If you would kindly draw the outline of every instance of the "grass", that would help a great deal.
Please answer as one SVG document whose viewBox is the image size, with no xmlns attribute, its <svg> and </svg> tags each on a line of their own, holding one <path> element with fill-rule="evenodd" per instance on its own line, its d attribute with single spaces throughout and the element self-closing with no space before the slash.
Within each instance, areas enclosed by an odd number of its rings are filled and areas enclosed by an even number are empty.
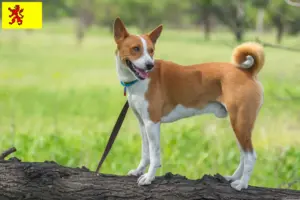
<svg viewBox="0 0 300 200">
<path fill-rule="evenodd" d="M 19 150 L 13 155 L 25 161 L 35 161 L 54 160 L 60 164 L 73 167 L 85 166 L 94 171 L 103 151 L 113 125 L 125 99 L 115 71 L 114 51 L 115 47 L 111 34 L 107 30 L 91 29 L 82 47 L 77 48 L 72 24 L 62 23 L 47 23 L 44 29 L 30 33 L 11 31 L 2 31 L 0 39 L 0 141 L 1 151 L 13 145 Z M 300 67 L 299 53 L 276 49 L 266 48 L 266 64 L 259 76 L 265 90 L 265 101 L 257 120 L 253 135 L 253 141 L 258 157 L 254 171 L 250 181 L 250 185 L 270 187 L 287 187 L 287 183 L 300 179 L 300 75 Z M 203 115 L 163 125 L 161 137 L 162 153 L 162 166 L 158 171 L 157 176 L 168 172 L 179 173 L 193 179 L 199 178 L 206 174 L 232 174 L 239 162 L 239 152 L 228 119 L 217 119 L 211 115 Z M 166 27 L 157 45 L 156 57 L 184 64 L 189 64 L 212 61 L 229 61 L 232 49 L 223 43 L 233 44 L 231 33 L 222 32 L 214 33 L 210 42 L 204 41 L 198 30 L 182 31 L 170 30 Z M 112 150 L 103 166 L 102 172 L 124 175 L 131 169 L 136 167 L 139 161 L 141 141 L 137 122 L 130 110 Z M 296 46 L 300 43 L 298 38 L 286 37 L 283 45 Z M 262 36 L 263 40 L 273 42 L 274 35 L 268 33 Z M 291 188 L 300 190 L 300 182 L 296 182 Z M 246 39 L 252 39 L 254 34 L 248 33 Z"/>
</svg>

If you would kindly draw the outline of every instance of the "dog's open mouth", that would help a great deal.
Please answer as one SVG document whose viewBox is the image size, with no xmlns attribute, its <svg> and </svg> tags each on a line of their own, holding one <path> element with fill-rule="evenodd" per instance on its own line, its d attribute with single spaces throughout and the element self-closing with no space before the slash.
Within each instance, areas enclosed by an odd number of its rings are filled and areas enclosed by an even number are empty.
<svg viewBox="0 0 300 200">
<path fill-rule="evenodd" d="M 143 80 L 147 78 L 149 74 L 148 73 L 148 72 L 135 66 L 130 60 L 126 59 L 126 63 L 127 65 L 130 69 L 135 75 L 138 79 Z"/>
</svg>

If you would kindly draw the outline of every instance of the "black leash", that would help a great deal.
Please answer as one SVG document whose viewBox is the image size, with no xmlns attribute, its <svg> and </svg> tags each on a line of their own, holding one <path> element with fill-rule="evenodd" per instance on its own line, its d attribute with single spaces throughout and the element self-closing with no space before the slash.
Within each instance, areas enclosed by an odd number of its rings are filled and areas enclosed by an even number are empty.
<svg viewBox="0 0 300 200">
<path fill-rule="evenodd" d="M 127 112 L 129 107 L 128 101 L 126 101 L 121 111 L 114 127 L 111 134 L 100 161 L 96 170 L 96 173 L 98 173 L 103 163 L 112 147 L 113 144 L 125 118 Z"/>
</svg>

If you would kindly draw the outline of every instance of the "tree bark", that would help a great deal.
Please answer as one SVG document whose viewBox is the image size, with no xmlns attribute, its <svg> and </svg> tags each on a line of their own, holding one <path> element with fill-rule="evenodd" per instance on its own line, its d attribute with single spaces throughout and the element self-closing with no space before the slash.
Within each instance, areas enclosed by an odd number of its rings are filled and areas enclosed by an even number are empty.
<svg viewBox="0 0 300 200">
<path fill-rule="evenodd" d="M 210 39 L 211 27 L 211 23 L 210 16 L 211 12 L 210 8 L 205 8 L 207 9 L 203 9 L 203 16 L 204 30 L 204 34 L 205 40 L 209 40 Z"/>
<path fill-rule="evenodd" d="M 265 8 L 258 8 L 258 10 L 256 22 L 256 32 L 258 38 L 263 32 L 264 26 L 264 22 Z"/>
<path fill-rule="evenodd" d="M 86 167 L 78 168 L 70 168 L 58 165 L 54 162 L 35 163 L 25 162 L 21 162 L 16 158 L 6 161 L 0 161 L 0 200 L 19 200 L 23 199 L 30 200 L 36 199 L 47 200 L 73 200 L 128 199 L 132 200 L 139 199 L 191 199 L 220 200 L 224 199 L 239 200 L 253 199 L 268 200 L 293 200 L 300 199 L 300 191 L 289 190 L 285 189 L 275 189 L 255 187 L 249 186 L 248 190 L 236 191 L 231 188 L 228 182 L 220 175 L 211 176 L 207 175 L 198 180 L 190 180 L 182 176 L 169 173 L 161 177 L 157 177 L 151 185 L 139 187 L 136 182 L 137 178 L 135 177 L 99 174 L 89 171 Z"/>
<path fill-rule="evenodd" d="M 236 24 L 236 28 L 235 32 L 236 40 L 237 42 L 241 42 L 243 40 L 244 30 L 245 13 L 245 4 L 244 0 L 238 0 L 237 3 L 236 8 L 237 12 L 235 24 Z"/>
<path fill-rule="evenodd" d="M 86 0 L 88 1 L 83 1 L 77 5 L 77 19 L 76 34 L 77 42 L 80 46 L 82 42 L 84 40 L 85 34 L 87 30 L 95 21 L 95 16 L 92 9 L 93 7 L 93 1 L 91 0 Z"/>
<path fill-rule="evenodd" d="M 275 25 L 277 31 L 276 34 L 276 41 L 279 45 L 281 43 L 284 31 L 284 25 L 282 17 L 283 16 L 277 15 L 273 18 L 273 21 Z"/>
<path fill-rule="evenodd" d="M 204 36 L 205 40 L 209 40 L 210 39 L 211 31 L 211 18 L 213 6 L 213 4 L 212 0 L 203 0 L 201 4 L 200 2 L 195 3 L 194 10 L 196 7 L 199 18 L 198 21 L 201 22 L 203 22 L 204 28 Z M 199 12 L 198 10 L 200 10 L 200 14 Z"/>
</svg>

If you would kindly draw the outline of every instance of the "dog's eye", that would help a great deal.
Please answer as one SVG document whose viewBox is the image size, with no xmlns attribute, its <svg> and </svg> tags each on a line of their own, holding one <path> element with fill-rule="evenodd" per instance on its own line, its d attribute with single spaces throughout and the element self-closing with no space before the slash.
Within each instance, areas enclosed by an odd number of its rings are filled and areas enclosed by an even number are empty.
<svg viewBox="0 0 300 200">
<path fill-rule="evenodd" d="M 139 52 L 140 51 L 140 47 L 137 46 L 132 48 L 135 52 Z"/>
<path fill-rule="evenodd" d="M 151 54 L 155 51 L 152 49 L 153 48 L 149 49 L 149 53 Z"/>
</svg>

